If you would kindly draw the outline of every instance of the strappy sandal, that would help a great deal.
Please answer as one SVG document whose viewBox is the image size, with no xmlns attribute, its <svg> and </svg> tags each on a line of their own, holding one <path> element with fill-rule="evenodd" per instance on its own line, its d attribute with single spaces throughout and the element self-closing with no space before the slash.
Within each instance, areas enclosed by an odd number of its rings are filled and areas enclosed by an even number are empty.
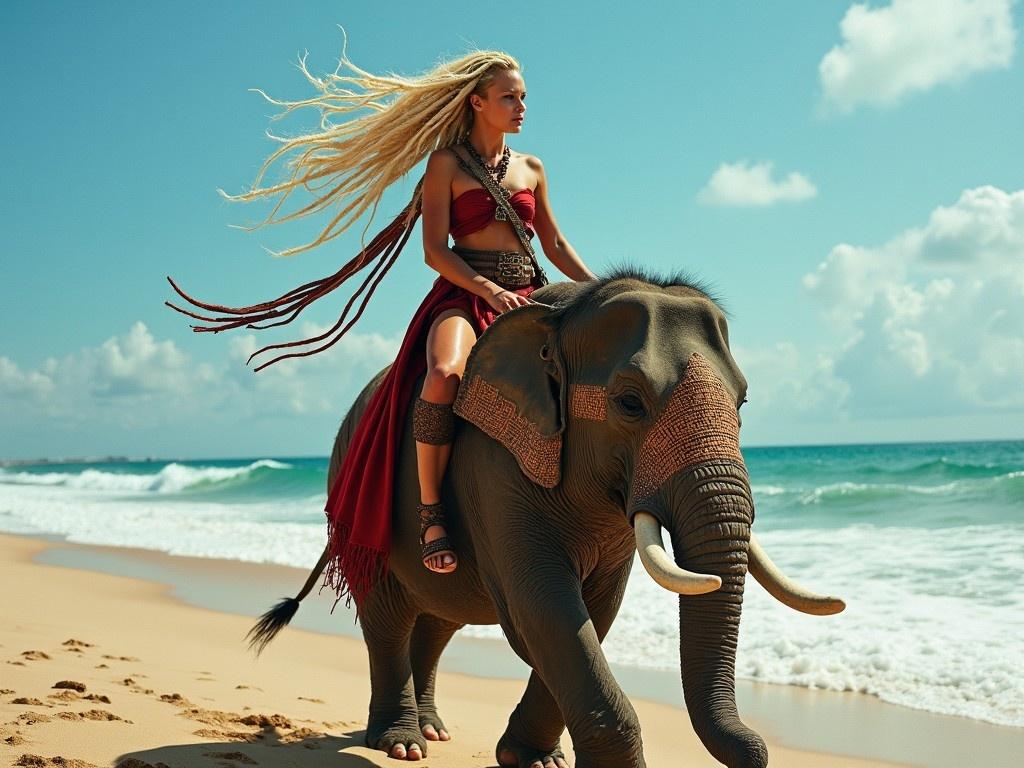
<svg viewBox="0 0 1024 768">
<path fill-rule="evenodd" d="M 445 527 L 446 523 L 441 501 L 430 504 L 417 503 L 417 509 L 420 520 L 420 541 L 424 566 L 436 573 L 449 573 L 456 570 L 458 559 L 451 541 L 447 535 L 442 536 L 429 542 L 425 542 L 425 536 L 428 529 L 434 525 Z M 429 559 L 446 553 L 451 554 L 454 562 L 450 565 L 441 569 L 430 568 Z"/>
</svg>

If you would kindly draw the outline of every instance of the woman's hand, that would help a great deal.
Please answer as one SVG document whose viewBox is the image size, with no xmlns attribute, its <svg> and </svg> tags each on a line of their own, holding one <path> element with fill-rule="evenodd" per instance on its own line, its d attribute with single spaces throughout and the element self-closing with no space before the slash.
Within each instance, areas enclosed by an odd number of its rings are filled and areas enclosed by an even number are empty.
<svg viewBox="0 0 1024 768">
<path fill-rule="evenodd" d="M 496 313 L 500 314 L 508 310 L 518 307 L 536 303 L 528 297 L 523 296 L 508 290 L 499 290 L 498 292 L 485 294 L 484 298 Z"/>
</svg>

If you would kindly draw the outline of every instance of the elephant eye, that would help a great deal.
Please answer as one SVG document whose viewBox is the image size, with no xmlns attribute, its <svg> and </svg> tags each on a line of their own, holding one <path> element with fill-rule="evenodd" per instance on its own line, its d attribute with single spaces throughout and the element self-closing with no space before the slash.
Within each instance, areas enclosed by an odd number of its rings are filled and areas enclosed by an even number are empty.
<svg viewBox="0 0 1024 768">
<path fill-rule="evenodd" d="M 637 395 L 630 393 L 624 393 L 615 397 L 614 401 L 620 410 L 629 418 L 643 418 L 646 414 L 646 409 L 642 400 Z"/>
</svg>

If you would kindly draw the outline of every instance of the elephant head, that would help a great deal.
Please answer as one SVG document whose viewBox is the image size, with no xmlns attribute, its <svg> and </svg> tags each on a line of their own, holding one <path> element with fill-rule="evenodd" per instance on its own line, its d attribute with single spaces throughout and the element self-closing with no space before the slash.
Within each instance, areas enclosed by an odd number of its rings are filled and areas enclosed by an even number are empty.
<svg viewBox="0 0 1024 768">
<path fill-rule="evenodd" d="M 754 508 L 746 467 L 739 448 L 740 408 L 748 385 L 730 353 L 725 315 L 707 291 L 680 274 L 661 279 L 626 267 L 598 281 L 551 285 L 534 293 L 534 299 L 554 305 L 530 305 L 500 315 L 472 349 L 455 406 L 457 413 L 503 444 L 513 454 L 526 475 L 539 486 L 554 490 L 580 510 L 612 509 L 631 523 L 641 561 L 657 583 L 679 594 L 681 672 L 686 704 L 695 730 L 711 754 L 728 766 L 759 766 L 768 763 L 763 739 L 740 721 L 735 705 L 734 666 L 745 577 L 748 570 L 781 602 L 808 613 L 827 614 L 843 610 L 842 600 L 811 594 L 789 581 L 770 561 L 751 534 Z M 674 558 L 663 549 L 661 529 L 669 532 Z"/>
</svg>

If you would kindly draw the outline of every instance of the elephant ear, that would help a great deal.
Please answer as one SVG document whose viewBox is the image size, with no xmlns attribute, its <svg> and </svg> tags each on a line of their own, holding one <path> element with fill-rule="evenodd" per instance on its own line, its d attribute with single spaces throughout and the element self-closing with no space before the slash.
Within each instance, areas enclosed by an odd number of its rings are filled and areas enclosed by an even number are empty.
<svg viewBox="0 0 1024 768">
<path fill-rule="evenodd" d="M 565 371 L 556 343 L 555 332 L 546 319 L 551 310 L 546 306 L 533 304 L 507 311 L 497 317 L 471 349 L 454 406 L 455 413 L 475 425 L 510 451 L 522 470 L 531 481 L 546 488 L 554 488 L 560 481 L 562 436 L 565 426 Z"/>
</svg>

